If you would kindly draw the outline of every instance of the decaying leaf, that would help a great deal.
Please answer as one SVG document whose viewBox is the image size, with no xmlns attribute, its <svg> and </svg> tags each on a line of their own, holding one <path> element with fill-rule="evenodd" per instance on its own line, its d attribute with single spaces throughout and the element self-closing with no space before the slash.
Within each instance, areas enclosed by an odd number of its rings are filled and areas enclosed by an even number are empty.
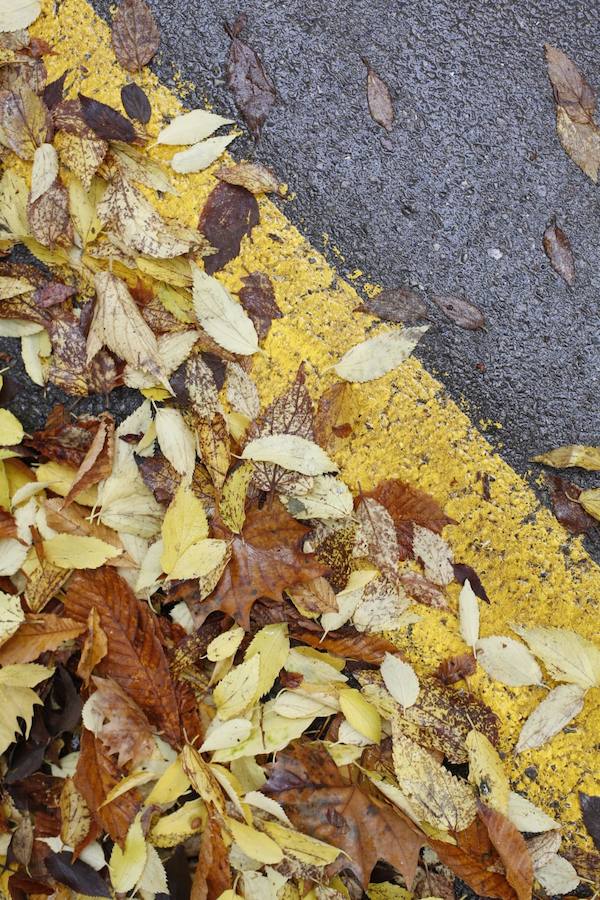
<svg viewBox="0 0 600 900">
<path fill-rule="evenodd" d="M 0 91 L 0 143 L 14 152 L 22 159 L 32 159 L 36 149 L 46 142 L 50 126 L 50 119 L 49 112 L 35 92 L 25 84 L 21 84 L 13 91 Z"/>
<path fill-rule="evenodd" d="M 456 295 L 442 294 L 432 294 L 431 299 L 442 311 L 451 320 L 460 327 L 469 330 L 474 330 L 483 329 L 486 324 L 485 318 L 479 309 L 474 305 L 465 299 Z"/>
<path fill-rule="evenodd" d="M 79 94 L 79 100 L 83 117 L 86 124 L 99 138 L 108 141 L 114 140 L 129 143 L 133 142 L 136 137 L 135 129 L 131 122 L 110 106 L 85 95 Z"/>
<path fill-rule="evenodd" d="M 600 849 L 600 796 L 590 795 L 580 791 L 578 797 L 584 823 L 597 849 Z"/>
<path fill-rule="evenodd" d="M 143 124 L 147 124 L 151 117 L 152 111 L 150 103 L 147 96 L 140 86 L 133 82 L 123 86 L 121 90 L 121 101 L 126 112 L 129 118 L 137 121 Z"/>
<path fill-rule="evenodd" d="M 112 23 L 112 41 L 115 55 L 119 63 L 127 70 L 133 72 L 138 71 L 151 60 L 157 51 L 160 40 L 160 34 L 154 17 L 148 5 L 142 0 L 122 0 Z"/>
<path fill-rule="evenodd" d="M 144 713 L 116 682 L 111 679 L 104 679 L 93 676 L 92 682 L 95 689 L 85 704 L 83 710 L 83 723 L 103 744 L 109 755 L 117 754 L 117 765 L 122 768 L 129 762 L 136 768 L 153 753 L 155 745 L 151 727 Z"/>
<path fill-rule="evenodd" d="M 239 292 L 239 298 L 242 305 L 252 320 L 258 333 L 259 339 L 264 339 L 268 333 L 273 319 L 281 318 L 282 314 L 277 304 L 272 283 L 268 276 L 261 272 L 253 272 L 242 278 L 243 286 Z"/>
<path fill-rule="evenodd" d="M 557 468 L 577 467 L 593 471 L 600 471 L 600 447 L 596 447 L 580 445 L 567 445 L 533 457 L 533 461 L 541 463 Z"/>
<path fill-rule="evenodd" d="M 206 201 L 200 217 L 199 228 L 215 251 L 205 259 L 205 269 L 209 276 L 220 270 L 230 261 L 239 255 L 242 239 L 249 234 L 259 221 L 258 205 L 254 195 L 243 187 L 221 181 L 213 190 Z"/>
<path fill-rule="evenodd" d="M 246 162 L 242 162 L 229 167 L 223 168 L 216 172 L 216 176 L 223 181 L 233 185 L 238 185 L 255 194 L 281 191 L 281 184 L 273 172 L 261 164 Z"/>
<path fill-rule="evenodd" d="M 367 97 L 370 115 L 375 122 L 383 127 L 388 131 L 391 130 L 395 117 L 394 108 L 388 85 L 383 80 L 370 66 L 368 61 L 363 58 L 363 62 L 367 68 Z"/>
<path fill-rule="evenodd" d="M 415 326 L 398 331 L 389 331 L 367 339 L 349 350 L 333 367 L 334 371 L 342 378 L 350 382 L 364 382 L 373 380 L 381 377 L 397 367 L 408 358 L 421 338 L 430 326 Z"/>
<path fill-rule="evenodd" d="M 568 285 L 573 285 L 575 278 L 575 273 L 574 258 L 569 239 L 563 230 L 553 221 L 546 229 L 543 236 L 543 244 L 544 250 L 550 261 L 552 267 Z"/>
<path fill-rule="evenodd" d="M 64 643 L 72 640 L 80 635 L 84 629 L 80 622 L 52 614 L 28 614 L 16 633 L 0 647 L 0 665 L 5 666 L 31 662 L 37 659 L 45 652 L 55 650 Z"/>
<path fill-rule="evenodd" d="M 57 244 L 71 244 L 73 239 L 73 228 L 70 216 L 68 191 L 57 177 L 47 190 L 34 201 L 30 201 L 28 205 L 28 216 L 31 232 L 39 243 L 52 249 Z"/>
<path fill-rule="evenodd" d="M 407 288 L 385 289 L 359 306 L 356 311 L 377 315 L 381 320 L 398 324 L 412 325 L 421 320 L 428 318 L 426 305 L 417 293 Z"/>
<path fill-rule="evenodd" d="M 266 71 L 258 54 L 238 37 L 246 24 L 244 16 L 240 16 L 233 25 L 227 27 L 231 42 L 227 64 L 227 75 L 228 83 L 240 111 L 255 139 L 259 137 L 262 127 L 277 97 L 275 86 Z"/>
<path fill-rule="evenodd" d="M 512 823 L 498 811 L 480 802 L 478 809 L 478 814 L 485 824 L 491 840 L 501 859 L 506 871 L 506 878 L 515 891 L 518 900 L 531 900 L 533 885 L 533 863 L 524 839 Z"/>
<path fill-rule="evenodd" d="M 583 710 L 583 701 L 585 692 L 578 684 L 565 684 L 554 688 L 529 716 L 521 730 L 515 750 L 518 753 L 543 746 L 557 734 Z"/>
<path fill-rule="evenodd" d="M 550 487 L 550 494 L 554 513 L 557 519 L 573 534 L 583 534 L 588 532 L 597 525 L 595 518 L 586 511 L 579 501 L 582 491 L 580 487 L 556 475 L 550 475 L 545 477 Z"/>
</svg>

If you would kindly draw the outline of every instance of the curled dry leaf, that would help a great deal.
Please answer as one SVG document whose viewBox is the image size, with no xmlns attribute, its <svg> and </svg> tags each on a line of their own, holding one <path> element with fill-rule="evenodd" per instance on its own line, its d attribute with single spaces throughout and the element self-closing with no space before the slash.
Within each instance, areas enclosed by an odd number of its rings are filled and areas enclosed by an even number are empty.
<svg viewBox="0 0 600 900">
<path fill-rule="evenodd" d="M 245 25 L 245 18 L 241 15 L 233 25 L 227 27 L 231 42 L 227 63 L 227 75 L 228 85 L 234 96 L 236 104 L 254 137 L 257 140 L 263 125 L 277 97 L 274 83 L 266 71 L 258 54 L 240 38 L 239 34 Z"/>
<path fill-rule="evenodd" d="M 205 269 L 209 276 L 222 269 L 226 264 L 239 255 L 242 240 L 245 235 L 249 235 L 259 221 L 259 211 L 257 201 L 251 192 L 237 185 L 221 182 L 211 192 L 200 215 L 199 228 L 209 243 L 216 251 L 205 259 Z"/>
<path fill-rule="evenodd" d="M 443 294 L 432 294 L 431 299 L 442 311 L 451 320 L 460 327 L 469 330 L 478 330 L 484 328 L 486 324 L 485 318 L 479 309 L 474 305 L 465 299 L 455 295 Z"/>
<path fill-rule="evenodd" d="M 239 185 L 254 194 L 273 192 L 281 192 L 282 186 L 272 170 L 258 163 L 242 162 L 229 167 L 222 168 L 215 173 L 219 179 L 233 185 Z"/>
<path fill-rule="evenodd" d="M 465 679 L 476 671 L 477 661 L 472 653 L 467 653 L 452 657 L 449 657 L 441 662 L 435 673 L 435 677 L 439 679 L 444 685 L 450 685 L 455 684 L 461 680 Z"/>
<path fill-rule="evenodd" d="M 553 221 L 546 229 L 543 236 L 543 244 L 544 250 L 550 261 L 552 267 L 568 285 L 573 285 L 575 278 L 575 273 L 574 258 L 569 239 L 563 230 Z"/>
<path fill-rule="evenodd" d="M 153 15 L 148 5 L 142 0 L 123 0 L 112 22 L 112 41 L 115 54 L 118 61 L 124 68 L 131 72 L 138 71 L 151 60 L 157 51 L 160 41 L 160 33 Z"/>
<path fill-rule="evenodd" d="M 533 457 L 533 461 L 557 468 L 577 467 L 593 471 L 600 471 L 600 447 L 577 445 L 567 445 Z"/>
</svg>

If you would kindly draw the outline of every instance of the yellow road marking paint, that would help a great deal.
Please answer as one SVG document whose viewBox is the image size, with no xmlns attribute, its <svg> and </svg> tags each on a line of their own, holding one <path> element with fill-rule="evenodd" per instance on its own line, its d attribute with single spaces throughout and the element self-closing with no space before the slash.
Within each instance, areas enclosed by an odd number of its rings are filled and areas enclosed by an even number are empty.
<svg viewBox="0 0 600 900">
<path fill-rule="evenodd" d="M 599 626 L 600 570 L 583 551 L 580 539 L 570 539 L 548 510 L 542 508 L 526 482 L 499 458 L 474 425 L 417 360 L 411 359 L 396 371 L 374 383 L 354 386 L 361 420 L 354 436 L 335 456 L 350 487 L 368 489 L 385 477 L 400 477 L 432 493 L 458 523 L 446 530 L 457 560 L 469 563 L 479 572 L 491 598 L 491 606 L 481 604 L 482 635 L 509 634 L 509 622 L 555 624 L 594 638 Z M 270 275 L 284 318 L 275 321 L 254 370 L 264 404 L 289 383 L 302 359 L 307 362 L 309 386 L 316 397 L 334 378 L 327 370 L 348 348 L 364 338 L 376 320 L 352 312 L 360 300 L 354 289 L 340 278 L 318 251 L 314 250 L 270 200 L 260 200 L 261 224 L 243 244 L 241 255 L 220 276 L 235 292 L 244 274 L 258 269 Z M 516 779 L 513 785 L 564 823 L 565 838 L 592 849 L 581 822 L 576 791 L 598 791 L 592 774 L 600 768 L 600 753 L 594 749 L 600 729 L 598 690 L 590 693 L 573 733 L 560 734 L 545 748 L 510 759 L 506 767 Z M 71 97 L 79 90 L 120 108 L 120 87 L 131 78 L 114 60 L 108 28 L 84 0 L 63 0 L 54 18 L 51 0 L 45 0 L 44 12 L 32 30 L 52 43 L 57 55 L 45 57 L 51 80 L 70 68 Z M 465 651 L 454 615 L 418 607 L 422 620 L 398 641 L 419 672 L 430 672 L 446 655 Z M 479 673 L 471 679 L 471 686 L 502 718 L 502 749 L 510 755 L 524 719 L 544 695 L 542 688 L 506 688 Z M 166 196 L 158 205 L 161 211 L 195 227 L 206 197 L 216 182 L 210 172 L 172 177 L 181 196 Z M 180 102 L 148 70 L 134 77 L 148 94 L 154 111 L 147 131 L 155 136 L 166 118 L 180 110 Z M 173 150 L 159 146 L 151 151 L 157 159 L 169 159 Z M 489 477 L 491 500 L 483 499 L 483 475 Z M 535 781 L 523 773 L 532 765 L 539 770 Z M 458 592 L 455 586 L 449 590 L 455 602 Z"/>
</svg>

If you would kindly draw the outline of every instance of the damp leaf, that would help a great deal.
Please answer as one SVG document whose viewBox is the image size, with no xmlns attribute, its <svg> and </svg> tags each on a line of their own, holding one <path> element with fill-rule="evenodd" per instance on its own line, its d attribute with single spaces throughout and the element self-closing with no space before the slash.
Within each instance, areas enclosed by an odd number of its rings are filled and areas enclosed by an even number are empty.
<svg viewBox="0 0 600 900">
<path fill-rule="evenodd" d="M 366 382 L 380 378 L 403 363 L 410 355 L 423 335 L 428 330 L 428 326 L 416 326 L 397 331 L 385 332 L 374 337 L 369 338 L 347 351 L 344 355 L 332 368 L 338 376 L 350 382 Z"/>
<path fill-rule="evenodd" d="M 575 271 L 574 258 L 569 239 L 563 230 L 554 221 L 549 224 L 544 232 L 543 239 L 543 244 L 544 250 L 553 268 L 557 273 L 569 286 L 573 284 L 575 279 Z"/>
<path fill-rule="evenodd" d="M 156 140 L 156 144 L 173 145 L 189 145 L 199 143 L 212 135 L 216 130 L 225 125 L 233 124 L 233 121 L 204 109 L 195 109 L 177 116 L 166 126 L 160 131 Z"/>
<path fill-rule="evenodd" d="M 442 311 L 451 320 L 460 327 L 469 330 L 475 330 L 484 329 L 486 322 L 485 318 L 481 312 L 476 306 L 460 296 L 445 294 L 432 294 L 431 299 Z"/>
<path fill-rule="evenodd" d="M 124 85 L 121 89 L 121 101 L 128 117 L 143 124 L 147 124 L 151 118 L 152 110 L 150 102 L 146 94 L 139 85 L 134 82 Z"/>
<path fill-rule="evenodd" d="M 583 708 L 584 696 L 585 692 L 578 684 L 563 684 L 553 689 L 546 697 L 534 710 L 528 718 L 521 729 L 515 751 L 517 753 L 541 747 L 549 741 L 580 713 Z"/>
<path fill-rule="evenodd" d="M 112 21 L 112 44 L 118 62 L 126 69 L 131 72 L 138 71 L 151 60 L 156 53 L 160 42 L 160 33 L 153 15 L 148 5 L 142 0 L 122 0 Z"/>
<path fill-rule="evenodd" d="M 395 113 L 393 103 L 388 85 L 371 67 L 366 59 L 362 59 L 367 69 L 367 96 L 369 111 L 373 120 L 388 131 L 391 130 L 395 117 Z"/>
<path fill-rule="evenodd" d="M 251 355 L 258 351 L 258 338 L 253 324 L 240 304 L 235 302 L 225 287 L 217 280 L 198 268 L 193 267 L 193 278 L 194 309 L 198 321 L 207 332 L 219 345 L 232 352 L 242 355 Z"/>
<path fill-rule="evenodd" d="M 222 269 L 226 264 L 239 255 L 242 239 L 250 234 L 259 221 L 258 203 L 252 193 L 242 187 L 224 182 L 220 182 L 209 195 L 200 216 L 199 228 L 215 251 L 205 259 L 205 270 L 209 276 Z"/>
<path fill-rule="evenodd" d="M 271 78 L 266 71 L 259 55 L 238 36 L 245 24 L 245 17 L 241 17 L 227 29 L 231 39 L 231 43 L 227 63 L 227 77 L 228 85 L 234 96 L 236 104 L 255 139 L 258 139 L 263 125 L 277 97 L 275 86 Z"/>
<path fill-rule="evenodd" d="M 131 122 L 110 106 L 80 93 L 79 98 L 83 119 L 90 129 L 100 138 L 107 141 L 116 140 L 131 143 L 136 139 L 136 132 Z"/>
</svg>

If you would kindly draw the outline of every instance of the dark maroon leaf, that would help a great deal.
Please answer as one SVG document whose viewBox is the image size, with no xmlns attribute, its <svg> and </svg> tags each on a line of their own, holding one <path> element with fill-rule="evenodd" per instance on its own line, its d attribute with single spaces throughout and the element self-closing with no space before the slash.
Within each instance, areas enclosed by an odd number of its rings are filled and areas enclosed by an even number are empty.
<svg viewBox="0 0 600 900">
<path fill-rule="evenodd" d="M 568 285 L 572 285 L 575 279 L 575 275 L 574 258 L 569 240 L 564 231 L 557 225 L 554 219 L 546 229 L 543 236 L 543 244 L 544 250 L 550 261 L 552 267 Z"/>
<path fill-rule="evenodd" d="M 121 100 L 128 117 L 133 120 L 137 120 L 142 124 L 147 124 L 150 119 L 152 110 L 147 96 L 143 90 L 135 83 L 131 83 L 122 87 L 121 92 Z"/>
<path fill-rule="evenodd" d="M 40 307 L 47 308 L 60 304 L 75 294 L 77 290 L 73 287 L 59 282 L 50 282 L 42 288 L 38 288 L 34 294 L 34 300 Z"/>
<path fill-rule="evenodd" d="M 58 79 L 46 85 L 43 94 L 43 100 L 46 106 L 49 110 L 53 110 L 63 99 L 64 87 L 67 71 L 65 71 Z"/>
<path fill-rule="evenodd" d="M 281 318 L 282 314 L 275 300 L 275 295 L 271 281 L 267 275 L 261 272 L 254 272 L 242 279 L 244 285 L 238 294 L 240 301 L 252 320 L 254 324 L 260 340 L 266 337 L 273 318 Z"/>
<path fill-rule="evenodd" d="M 588 532 L 597 525 L 596 520 L 585 511 L 578 501 L 581 490 L 577 485 L 557 475 L 547 474 L 546 480 L 550 488 L 550 496 L 554 513 L 559 522 L 569 531 L 574 534 L 582 534 Z"/>
<path fill-rule="evenodd" d="M 376 296 L 357 307 L 356 311 L 376 315 L 382 320 L 397 323 L 412 324 L 420 320 L 428 318 L 426 305 L 417 293 L 406 288 L 384 290 Z"/>
<path fill-rule="evenodd" d="M 115 15 L 112 25 L 112 41 L 117 61 L 127 70 L 133 72 L 140 70 L 143 66 L 151 60 L 157 51 L 160 41 L 160 33 L 153 15 L 147 4 L 142 0 L 123 0 Z"/>
<path fill-rule="evenodd" d="M 45 860 L 46 868 L 55 880 L 80 894 L 101 897 L 110 897 L 111 893 L 106 883 L 95 869 L 80 859 L 73 861 L 71 852 L 62 851 L 58 853 L 51 853 Z"/>
<path fill-rule="evenodd" d="M 462 585 L 468 580 L 473 591 L 480 599 L 489 604 L 490 602 L 488 595 L 478 575 L 472 567 L 467 564 L 461 563 L 457 563 L 453 565 L 455 579 Z"/>
<path fill-rule="evenodd" d="M 383 80 L 371 67 L 367 59 L 363 58 L 363 62 L 367 68 L 367 96 L 370 115 L 375 122 L 389 131 L 391 130 L 395 117 L 394 107 L 388 86 Z"/>
<path fill-rule="evenodd" d="M 478 308 L 463 298 L 453 295 L 444 295 L 432 294 L 431 299 L 444 313 L 451 320 L 460 327 L 469 330 L 476 330 L 484 328 L 486 321 L 483 315 Z"/>
<path fill-rule="evenodd" d="M 87 125 L 99 137 L 105 140 L 118 140 L 130 143 L 136 140 L 136 132 L 131 122 L 111 107 L 101 102 L 85 96 L 80 93 L 79 98 L 83 117 Z"/>
<path fill-rule="evenodd" d="M 579 801 L 583 820 L 587 830 L 591 837 L 597 849 L 600 850 L 600 796 L 589 795 L 583 792 L 579 792 Z"/>
<path fill-rule="evenodd" d="M 220 391 L 224 384 L 226 375 L 226 366 L 222 358 L 210 352 L 202 352 L 201 355 L 203 360 L 212 371 L 216 386 L 218 391 Z"/>
<path fill-rule="evenodd" d="M 256 198 L 243 187 L 220 182 L 210 194 L 202 211 L 198 228 L 217 252 L 205 258 L 205 270 L 209 275 L 213 275 L 239 254 L 242 238 L 252 230 L 259 222 L 259 210 Z"/>
<path fill-rule="evenodd" d="M 258 139 L 262 127 L 277 97 L 276 90 L 273 82 L 265 70 L 261 60 L 257 53 L 238 37 L 245 24 L 245 17 L 240 16 L 232 26 L 225 26 L 232 40 L 227 63 L 227 78 L 229 87 L 232 91 L 237 105 L 255 139 Z"/>
</svg>

